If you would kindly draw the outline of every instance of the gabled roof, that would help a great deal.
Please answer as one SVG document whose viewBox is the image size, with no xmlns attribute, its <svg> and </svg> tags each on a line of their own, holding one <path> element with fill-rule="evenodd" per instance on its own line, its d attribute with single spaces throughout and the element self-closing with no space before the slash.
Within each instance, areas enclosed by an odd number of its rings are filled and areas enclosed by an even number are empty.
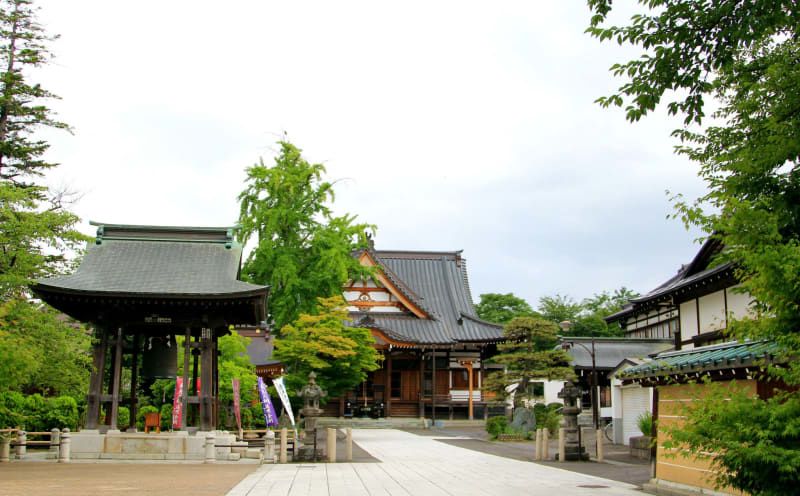
<svg viewBox="0 0 800 496">
<path fill-rule="evenodd" d="M 615 369 L 624 359 L 640 359 L 673 348 L 674 342 L 670 339 L 642 339 L 620 338 L 594 338 L 595 365 L 597 369 L 608 370 Z M 571 364 L 576 368 L 592 369 L 592 363 L 592 338 L 582 337 L 561 337 L 562 342 L 572 344 L 566 352 L 572 357 Z"/>
<path fill-rule="evenodd" d="M 722 344 L 702 347 L 689 350 L 664 353 L 658 355 L 650 361 L 619 372 L 616 376 L 621 379 L 637 379 L 730 369 L 761 365 L 772 362 L 780 350 L 776 343 L 768 341 L 750 341 L 740 342 L 736 341 Z"/>
<path fill-rule="evenodd" d="M 459 252 L 403 251 L 370 250 L 370 254 L 384 271 L 387 276 L 427 313 L 427 318 L 406 314 L 363 312 L 351 313 L 354 323 L 378 330 L 394 341 L 410 344 L 446 345 L 469 342 L 489 343 L 501 341 L 503 337 L 502 326 L 483 321 L 476 314 L 471 297 L 465 261 Z"/>
<path fill-rule="evenodd" d="M 80 265 L 74 274 L 39 280 L 33 288 L 38 293 L 46 292 L 93 295 L 183 297 L 220 297 L 266 295 L 268 288 L 238 280 L 243 247 L 233 240 L 233 227 L 189 227 L 121 225 L 92 223 L 98 227 L 96 240 L 89 244 Z"/>
<path fill-rule="evenodd" d="M 646 311 L 660 304 L 674 306 L 674 299 L 701 291 L 704 286 L 716 290 L 715 284 L 732 281 L 733 276 L 734 264 L 729 262 L 709 267 L 715 256 L 720 253 L 723 247 L 720 241 L 713 237 L 709 237 L 691 262 L 681 267 L 676 274 L 649 292 L 636 298 L 632 298 L 621 310 L 604 318 L 609 323 L 622 320 L 631 315 Z"/>
</svg>

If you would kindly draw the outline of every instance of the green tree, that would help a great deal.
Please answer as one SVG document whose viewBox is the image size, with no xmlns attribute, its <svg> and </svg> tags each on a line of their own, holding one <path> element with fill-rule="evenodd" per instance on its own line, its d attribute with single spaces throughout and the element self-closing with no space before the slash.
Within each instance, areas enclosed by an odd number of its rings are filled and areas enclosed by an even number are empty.
<svg viewBox="0 0 800 496">
<path fill-rule="evenodd" d="M 542 317 L 547 320 L 555 323 L 559 323 L 565 321 L 575 321 L 582 310 L 581 305 L 568 295 L 557 294 L 553 296 L 545 296 L 540 298 L 537 310 Z"/>
<path fill-rule="evenodd" d="M 538 310 L 544 319 L 559 324 L 569 321 L 569 328 L 564 330 L 563 334 L 573 336 L 620 336 L 623 332 L 618 323 L 609 325 L 604 321 L 605 317 L 621 309 L 625 302 L 638 295 L 627 288 L 623 287 L 612 292 L 605 291 L 584 299 L 579 303 L 569 296 L 559 295 L 541 297 Z"/>
<path fill-rule="evenodd" d="M 529 304 L 523 299 L 516 296 L 512 293 L 503 294 L 495 293 L 480 294 L 480 302 L 475 307 L 476 312 L 481 319 L 500 324 L 505 324 L 515 317 L 532 315 L 535 313 Z"/>
<path fill-rule="evenodd" d="M 800 6 L 797 2 L 772 0 L 756 2 L 685 0 L 640 1 L 641 11 L 625 26 L 604 26 L 611 7 L 611 0 L 588 0 L 594 14 L 588 32 L 602 40 L 611 39 L 643 48 L 641 57 L 612 67 L 613 72 L 628 79 L 617 92 L 599 100 L 602 105 L 626 105 L 628 120 L 637 120 L 658 106 L 666 92 L 678 96 L 667 104 L 668 112 L 684 116 L 684 127 L 673 132 L 682 141 L 677 150 L 699 164 L 701 177 L 706 181 L 709 193 L 692 202 L 676 197 L 677 212 L 686 223 L 698 225 L 722 241 L 725 248 L 717 261 L 734 261 L 742 288 L 755 298 L 758 318 L 736 322 L 730 327 L 736 336 L 772 339 L 781 345 L 786 357 L 796 357 L 800 351 L 800 311 L 800 173 L 797 168 L 800 155 L 800 39 Z M 757 423 L 781 418 L 780 409 L 797 403 L 797 388 L 770 401 L 737 397 L 731 402 L 705 401 L 689 416 L 684 440 L 695 453 L 719 451 L 713 461 L 723 478 L 719 481 L 752 494 L 782 494 L 780 490 L 800 484 L 800 463 L 797 443 L 789 443 L 790 456 L 774 456 L 772 434 L 753 437 L 753 433 L 773 429 L 797 439 L 797 430 L 792 423 L 768 429 Z M 800 364 L 790 359 L 787 367 L 770 369 L 791 386 L 800 385 Z M 719 105 L 710 127 L 688 126 L 703 123 L 707 98 L 715 98 Z M 704 434 L 700 424 L 712 417 L 721 443 Z M 740 411 L 758 412 L 738 417 Z"/>
<path fill-rule="evenodd" d="M 562 380 L 574 378 L 574 372 L 570 365 L 570 357 L 563 351 L 555 348 L 558 341 L 559 328 L 555 323 L 536 316 L 514 318 L 504 328 L 505 343 L 498 344 L 498 354 L 492 358 L 491 362 L 503 365 L 506 370 L 490 373 L 484 382 L 483 389 L 488 392 L 494 393 L 498 399 L 505 400 L 509 395 L 510 386 L 514 385 L 514 405 L 520 405 L 533 398 L 533 391 L 529 386 L 533 381 L 550 380 Z"/>
<path fill-rule="evenodd" d="M 56 165 L 42 159 L 49 146 L 47 142 L 36 138 L 34 133 L 44 127 L 66 129 L 66 125 L 54 119 L 50 110 L 43 102 L 55 96 L 39 85 L 28 80 L 31 70 L 47 62 L 49 54 L 44 44 L 50 40 L 36 21 L 35 9 L 29 0 L 1 0 L 0 5 L 0 104 L 0 224 L 3 228 L 0 232 L 0 297 L 5 298 L 24 296 L 27 283 L 63 269 L 65 265 L 64 253 L 79 246 L 86 238 L 73 228 L 79 219 L 64 208 L 69 195 L 62 192 L 54 192 L 38 182 L 44 173 Z"/>
<path fill-rule="evenodd" d="M 270 168 L 262 161 L 247 169 L 247 186 L 239 196 L 241 204 L 239 222 L 241 226 L 240 234 L 243 244 L 252 239 L 257 243 L 243 266 L 242 275 L 250 281 L 271 286 L 270 303 L 271 316 L 277 329 L 296 320 L 300 314 L 313 312 L 318 297 L 328 297 L 340 293 L 345 283 L 369 273 L 352 255 L 355 250 L 367 247 L 366 232 L 374 230 L 374 226 L 355 222 L 355 215 L 334 216 L 330 204 L 334 199 L 333 184 L 322 179 L 325 170 L 322 164 L 311 164 L 302 157 L 300 149 L 285 141 L 280 141 L 281 151 Z"/>
<path fill-rule="evenodd" d="M 375 341 L 369 329 L 346 326 L 348 315 L 345 301 L 341 295 L 327 298 L 319 298 L 317 309 L 314 314 L 303 314 L 294 323 L 284 326 L 276 339 L 274 356 L 287 367 L 286 384 L 290 393 L 298 390 L 307 380 L 309 372 L 313 371 L 317 373 L 317 381 L 330 397 L 336 397 L 358 385 L 366 379 L 366 372 L 379 369 L 380 356 L 374 347 Z"/>
</svg>

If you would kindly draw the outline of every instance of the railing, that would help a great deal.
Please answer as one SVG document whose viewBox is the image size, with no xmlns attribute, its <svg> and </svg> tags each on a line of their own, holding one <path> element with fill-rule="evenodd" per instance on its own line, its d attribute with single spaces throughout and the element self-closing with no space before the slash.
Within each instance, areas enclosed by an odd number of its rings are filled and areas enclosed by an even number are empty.
<svg viewBox="0 0 800 496">
<path fill-rule="evenodd" d="M 10 461 L 10 451 L 13 446 L 15 459 L 24 459 L 27 455 L 27 447 L 48 447 L 54 458 L 61 463 L 66 463 L 70 461 L 70 448 L 71 436 L 70 431 L 67 427 L 62 431 L 54 428 L 50 431 L 34 432 L 27 432 L 23 430 L 13 429 L 0 429 L 0 463 L 5 463 Z M 36 440 L 29 440 L 28 437 L 49 438 L 46 440 L 42 439 Z"/>
</svg>

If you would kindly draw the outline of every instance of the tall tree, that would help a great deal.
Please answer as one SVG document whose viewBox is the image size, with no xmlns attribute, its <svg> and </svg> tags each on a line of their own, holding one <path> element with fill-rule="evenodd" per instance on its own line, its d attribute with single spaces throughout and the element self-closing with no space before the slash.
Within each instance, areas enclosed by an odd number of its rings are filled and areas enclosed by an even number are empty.
<svg viewBox="0 0 800 496">
<path fill-rule="evenodd" d="M 515 317 L 522 316 L 529 316 L 535 313 L 527 301 L 514 295 L 513 293 L 502 294 L 496 293 L 480 294 L 480 301 L 474 308 L 481 319 L 500 324 L 506 324 Z"/>
<path fill-rule="evenodd" d="M 720 239 L 726 248 L 718 260 L 735 262 L 743 289 L 755 298 L 758 319 L 743 320 L 730 327 L 740 337 L 768 338 L 782 344 L 788 367 L 769 370 L 791 385 L 800 385 L 800 363 L 792 358 L 800 354 L 800 311 L 800 170 L 800 33 L 800 4 L 787 0 L 739 1 L 671 0 L 639 1 L 642 7 L 627 26 L 605 26 L 612 0 L 587 0 L 593 14 L 588 32 L 602 40 L 611 39 L 644 49 L 639 58 L 611 67 L 615 74 L 628 79 L 617 92 L 599 100 L 602 105 L 626 105 L 628 120 L 637 120 L 657 107 L 666 93 L 678 96 L 667 104 L 668 112 L 683 115 L 685 126 L 673 132 L 682 142 L 677 151 L 697 162 L 709 192 L 695 201 L 677 200 L 678 213 L 686 223 L 699 225 L 708 233 Z M 689 415 L 687 433 L 682 439 L 696 453 L 724 450 L 725 454 L 711 460 L 720 469 L 718 482 L 754 494 L 778 494 L 800 483 L 800 458 L 797 454 L 797 422 L 786 422 L 777 434 L 794 439 L 787 445 L 792 456 L 776 455 L 770 448 L 776 432 L 752 437 L 765 428 L 757 422 L 788 419 L 782 412 L 797 411 L 800 397 L 796 389 L 765 402 L 746 403 L 738 396 L 729 403 L 704 401 Z M 719 103 L 713 124 L 704 128 L 689 123 L 703 123 L 709 96 Z M 698 428 L 710 418 L 725 432 L 725 436 Z M 740 411 L 758 411 L 758 415 L 738 417 Z M 723 446 L 714 440 L 726 439 Z"/>
<path fill-rule="evenodd" d="M 64 208 L 65 194 L 52 192 L 38 181 L 45 172 L 56 165 L 42 159 L 50 144 L 34 136 L 43 127 L 66 129 L 66 125 L 56 120 L 44 102 L 55 97 L 39 85 L 28 80 L 31 70 L 47 62 L 49 55 L 45 45 L 50 39 L 36 22 L 35 9 L 29 0 L 2 0 L 0 4 L 0 126 L 0 224 L 3 228 L 0 232 L 0 296 L 6 298 L 25 294 L 26 284 L 38 277 L 42 277 L 64 268 L 64 253 L 71 249 L 76 249 L 85 238 L 73 228 L 79 219 Z"/>
<path fill-rule="evenodd" d="M 366 372 L 378 370 L 380 356 L 374 347 L 375 341 L 369 329 L 353 327 L 344 324 L 348 318 L 347 305 L 342 296 L 338 295 L 328 298 L 320 298 L 317 310 L 312 314 L 303 314 L 295 322 L 284 327 L 279 337 L 275 339 L 275 355 L 287 368 L 287 381 L 290 391 L 296 391 L 306 382 L 309 372 L 316 371 L 319 384 L 327 391 L 329 396 L 336 397 L 359 384 L 367 378 Z"/>
<path fill-rule="evenodd" d="M 30 392 L 82 394 L 88 378 L 87 352 L 90 340 L 81 329 L 66 322 L 50 309 L 30 300 L 27 284 L 38 278 L 60 272 L 66 268 L 66 254 L 87 239 L 74 229 L 79 218 L 65 209 L 64 193 L 50 191 L 41 181 L 43 174 L 56 165 L 42 159 L 49 144 L 35 136 L 43 128 L 66 129 L 66 125 L 56 120 L 45 102 L 55 96 L 30 79 L 35 69 L 48 61 L 49 53 L 45 45 L 50 39 L 36 21 L 36 11 L 30 0 L 0 0 L 0 227 L 0 355 L 0 390 L 21 390 Z"/>
<path fill-rule="evenodd" d="M 353 215 L 334 216 L 330 205 L 334 198 L 333 184 L 322 179 L 326 168 L 320 164 L 311 164 L 302 157 L 301 150 L 288 142 L 280 141 L 281 151 L 270 168 L 262 161 L 247 169 L 246 189 L 238 196 L 241 203 L 239 222 L 241 226 L 240 234 L 243 244 L 252 239 L 257 243 L 242 267 L 243 276 L 250 281 L 271 286 L 270 305 L 271 316 L 277 329 L 296 320 L 300 314 L 313 312 L 319 298 L 339 294 L 347 281 L 368 273 L 351 254 L 356 250 L 367 247 L 366 232 L 375 230 L 373 225 L 356 223 Z"/>
<path fill-rule="evenodd" d="M 515 317 L 504 328 L 505 343 L 498 344 L 498 354 L 492 358 L 490 362 L 504 365 L 504 370 L 490 373 L 484 382 L 483 389 L 495 394 L 497 398 L 505 400 L 511 393 L 509 389 L 513 391 L 515 405 L 522 405 L 524 401 L 533 399 L 534 392 L 529 386 L 533 381 L 570 379 L 574 377 L 574 372 L 570 365 L 570 357 L 563 351 L 555 348 L 558 341 L 557 335 L 560 330 L 555 323 L 539 317 Z"/>
</svg>

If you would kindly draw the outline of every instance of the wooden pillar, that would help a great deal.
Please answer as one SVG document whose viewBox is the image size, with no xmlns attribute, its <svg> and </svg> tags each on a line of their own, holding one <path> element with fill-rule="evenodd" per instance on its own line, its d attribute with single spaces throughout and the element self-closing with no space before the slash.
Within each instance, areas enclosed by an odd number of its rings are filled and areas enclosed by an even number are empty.
<svg viewBox="0 0 800 496">
<path fill-rule="evenodd" d="M 181 430 L 186 430 L 187 424 L 188 410 L 189 381 L 189 358 L 191 351 L 190 344 L 191 346 L 191 328 L 187 327 L 185 331 L 184 340 L 184 353 L 183 374 L 182 378 L 183 384 L 182 407 Z"/>
<path fill-rule="evenodd" d="M 122 348 L 123 340 L 122 328 L 118 326 L 116 333 L 115 351 L 112 380 L 112 393 L 110 415 L 110 429 L 115 430 L 118 428 L 117 421 L 120 396 L 121 372 L 121 366 L 123 350 Z"/>
<path fill-rule="evenodd" d="M 420 350 L 419 353 L 420 360 L 419 379 L 418 381 L 419 385 L 419 418 L 425 418 L 424 393 L 424 380 L 425 368 L 424 361 L 425 359 L 424 350 Z"/>
<path fill-rule="evenodd" d="M 467 369 L 468 379 L 468 420 L 474 420 L 473 411 L 473 362 L 469 360 L 463 361 L 460 363 Z"/>
<path fill-rule="evenodd" d="M 191 383 L 185 385 L 186 391 L 192 396 L 199 396 L 199 391 L 197 387 L 199 357 L 200 353 L 200 349 L 194 347 L 191 349 L 192 373 Z M 197 409 L 200 406 L 195 406 L 192 411 L 192 415 L 189 415 L 189 411 L 188 409 L 183 413 L 186 417 L 186 423 L 192 425 L 196 425 L 197 423 L 198 414 Z M 195 346 L 199 341 L 199 337 L 195 337 L 194 340 Z"/>
<path fill-rule="evenodd" d="M 108 343 L 108 335 L 107 330 L 101 327 L 95 327 L 95 338 L 96 342 L 93 347 L 93 368 L 90 377 L 89 393 L 87 399 L 87 404 L 86 429 L 97 429 L 99 419 L 101 400 L 103 389 L 105 365 Z"/>
<path fill-rule="evenodd" d="M 344 417 L 345 409 L 345 398 L 344 394 L 348 394 L 347 393 L 343 393 L 343 395 L 339 397 L 339 417 Z"/>
<path fill-rule="evenodd" d="M 432 420 L 435 421 L 436 419 L 436 392 L 437 394 L 436 386 L 437 382 L 436 371 L 436 352 L 434 347 L 431 352 L 432 354 L 432 385 L 431 394 L 432 416 Z"/>
<path fill-rule="evenodd" d="M 385 381 L 385 389 L 386 393 L 385 400 L 385 416 L 390 418 L 391 414 L 391 401 L 392 393 L 391 395 L 392 383 L 392 359 L 391 352 L 387 350 L 387 352 L 384 363 Z M 424 384 L 424 378 L 423 380 L 423 386 Z"/>
<path fill-rule="evenodd" d="M 134 334 L 132 342 L 131 365 L 131 380 L 129 402 L 130 419 L 128 428 L 134 432 L 136 428 L 136 419 L 138 398 L 137 394 L 138 362 L 140 343 L 140 334 Z"/>
<path fill-rule="evenodd" d="M 212 336 L 215 330 L 208 328 L 202 328 L 200 346 L 201 351 L 200 362 L 200 377 L 201 389 L 200 387 L 199 427 L 201 431 L 210 431 L 214 429 L 213 420 L 212 387 L 213 389 L 213 356 L 214 350 Z"/>
</svg>

